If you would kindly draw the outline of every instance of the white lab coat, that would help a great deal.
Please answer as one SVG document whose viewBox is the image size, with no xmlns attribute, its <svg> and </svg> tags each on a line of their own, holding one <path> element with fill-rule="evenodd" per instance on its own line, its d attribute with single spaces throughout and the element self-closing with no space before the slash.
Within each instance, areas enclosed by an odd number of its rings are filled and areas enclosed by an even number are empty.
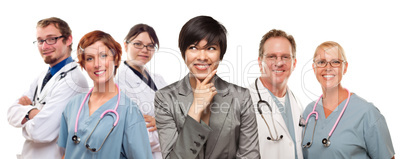
<svg viewBox="0 0 402 159">
<path fill-rule="evenodd" d="M 75 95 L 86 91 L 88 87 L 87 81 L 80 70 L 79 67 L 67 73 L 65 77 L 61 78 L 61 73 L 71 69 L 78 64 L 75 62 L 71 62 L 58 71 L 48 82 L 41 92 L 41 89 L 43 80 L 47 72 L 48 68 L 36 78 L 30 86 L 29 90 L 23 94 L 32 100 L 37 87 L 37 92 L 36 99 L 38 99 L 35 106 L 30 106 L 32 105 L 25 106 L 18 104 L 19 100 L 18 98 L 9 109 L 7 115 L 9 124 L 17 128 L 22 127 L 22 133 L 26 140 L 25 141 L 21 155 L 17 155 L 18 158 L 29 159 L 61 158 L 63 153 L 61 149 L 57 146 L 57 142 L 59 131 L 61 115 L 68 101 Z M 37 108 L 41 111 L 32 119 L 22 125 L 21 123 L 28 111 L 33 108 Z"/>
<path fill-rule="evenodd" d="M 263 85 L 259 78 L 257 83 L 262 100 L 266 101 L 271 105 L 276 128 L 278 132 L 278 136 L 283 135 L 283 139 L 276 141 L 267 140 L 267 137 L 270 136 L 267 126 L 261 116 L 258 112 L 257 107 L 257 103 L 259 100 L 254 81 L 249 88 L 250 92 L 255 109 L 258 128 L 260 154 L 263 159 L 269 158 L 278 159 L 295 159 L 294 145 L 293 141 L 290 135 L 285 122 L 278 108 L 267 89 Z M 292 112 L 292 116 L 294 123 L 295 137 L 297 149 L 297 155 L 299 159 L 303 158 L 302 150 L 301 145 L 301 139 L 303 127 L 299 126 L 299 121 L 302 114 L 303 110 L 299 101 L 294 95 L 292 91 L 287 87 L 287 93 L 289 93 L 289 98 Z M 273 126 L 272 122 L 271 113 L 265 105 L 262 109 L 264 117 L 270 127 L 272 134 L 272 138 L 276 138 L 277 135 Z"/>
<path fill-rule="evenodd" d="M 126 64 L 120 65 L 118 74 L 116 80 L 122 92 L 123 92 L 133 101 L 137 104 L 140 110 L 144 114 L 149 115 L 155 117 L 154 110 L 154 103 L 155 91 L 152 89 L 135 74 Z M 150 143 L 153 156 L 154 159 L 162 159 L 162 156 L 159 141 L 159 136 L 156 130 L 152 132 L 147 131 L 148 133 Z M 162 76 L 154 74 L 148 72 L 150 76 L 154 82 L 158 90 L 166 86 L 167 84 L 162 77 Z"/>
</svg>

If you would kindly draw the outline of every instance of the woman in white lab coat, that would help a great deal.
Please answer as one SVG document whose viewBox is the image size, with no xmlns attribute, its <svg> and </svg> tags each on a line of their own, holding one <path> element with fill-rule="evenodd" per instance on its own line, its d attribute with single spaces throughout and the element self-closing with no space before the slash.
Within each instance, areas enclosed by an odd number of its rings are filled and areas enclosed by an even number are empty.
<svg viewBox="0 0 402 159">
<path fill-rule="evenodd" d="M 137 103 L 139 108 L 143 114 L 144 118 L 147 123 L 148 134 L 154 159 L 161 159 L 162 157 L 159 142 L 159 137 L 155 127 L 154 100 L 155 92 L 167 85 L 163 78 L 161 76 L 150 73 L 144 66 L 152 59 L 156 49 L 159 47 L 159 40 L 153 28 L 145 24 L 137 24 L 131 28 L 124 40 L 124 48 L 127 53 L 127 59 L 121 67 L 117 76 L 117 81 L 122 91 L 133 101 Z"/>
</svg>

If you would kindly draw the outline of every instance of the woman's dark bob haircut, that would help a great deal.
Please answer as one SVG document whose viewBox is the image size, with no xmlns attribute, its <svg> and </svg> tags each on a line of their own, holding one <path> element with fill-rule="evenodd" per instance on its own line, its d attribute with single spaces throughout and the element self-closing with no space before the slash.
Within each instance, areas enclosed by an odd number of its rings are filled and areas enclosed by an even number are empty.
<svg viewBox="0 0 402 159">
<path fill-rule="evenodd" d="M 124 42 L 128 43 L 132 40 L 134 39 L 140 34 L 144 32 L 147 32 L 149 34 L 152 44 L 155 45 L 159 50 L 159 41 L 155 31 L 152 27 L 146 24 L 138 24 L 134 26 L 133 26 L 128 33 L 124 39 Z"/>
<path fill-rule="evenodd" d="M 182 28 L 180 32 L 179 39 L 179 48 L 181 52 L 183 59 L 185 59 L 185 53 L 188 47 L 193 44 L 197 45 L 200 41 L 204 39 L 207 41 L 207 45 L 219 45 L 221 51 L 220 54 L 220 60 L 222 60 L 227 48 L 227 36 L 226 38 L 227 31 L 225 27 L 213 18 L 209 16 L 198 16 L 189 20 Z"/>
</svg>

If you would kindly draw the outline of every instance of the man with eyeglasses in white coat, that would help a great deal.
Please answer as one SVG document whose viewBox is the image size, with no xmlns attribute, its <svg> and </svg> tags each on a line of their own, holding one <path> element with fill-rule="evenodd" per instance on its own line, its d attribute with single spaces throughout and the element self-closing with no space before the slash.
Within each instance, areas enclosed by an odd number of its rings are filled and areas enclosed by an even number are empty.
<svg viewBox="0 0 402 159">
<path fill-rule="evenodd" d="M 259 55 L 258 60 L 261 76 L 251 83 L 249 89 L 256 112 L 256 116 L 258 128 L 259 144 L 261 158 L 294 159 L 303 158 L 301 147 L 301 137 L 302 127 L 298 124 L 303 111 L 300 103 L 287 85 L 288 80 L 295 67 L 297 62 L 296 57 L 296 45 L 293 36 L 287 35 L 284 31 L 274 29 L 266 33 L 261 40 L 259 47 Z"/>
<path fill-rule="evenodd" d="M 72 46 L 72 39 L 71 30 L 66 22 L 61 19 L 54 17 L 40 20 L 37 24 L 37 39 L 34 43 L 38 48 L 39 52 L 45 63 L 49 65 L 33 82 L 28 90 L 18 99 L 10 107 L 7 113 L 9 124 L 18 128 L 22 128 L 22 133 L 25 140 L 23 147 L 22 154 L 16 156 L 17 158 L 26 159 L 50 159 L 61 158 L 63 154 L 61 150 L 57 145 L 61 116 L 62 113 L 69 100 L 74 96 L 79 93 L 85 92 L 88 87 L 87 82 L 81 71 L 77 67 L 77 63 L 71 58 Z"/>
</svg>

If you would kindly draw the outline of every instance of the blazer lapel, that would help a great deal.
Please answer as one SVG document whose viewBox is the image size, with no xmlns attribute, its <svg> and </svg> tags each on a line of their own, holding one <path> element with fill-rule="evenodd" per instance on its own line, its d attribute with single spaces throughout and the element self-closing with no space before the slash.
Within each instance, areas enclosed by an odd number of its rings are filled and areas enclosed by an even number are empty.
<svg viewBox="0 0 402 159">
<path fill-rule="evenodd" d="M 226 120 L 230 110 L 233 104 L 233 98 L 229 93 L 228 83 L 227 83 L 215 75 L 216 76 L 212 79 L 214 80 L 214 84 L 218 92 L 218 94 L 214 96 L 213 100 L 211 104 L 211 116 L 209 121 L 209 125 L 213 131 L 210 133 L 209 138 L 207 142 L 205 156 L 206 154 L 205 158 L 210 158 L 210 156 L 213 152 L 218 141 L 221 133 L 224 126 L 228 126 L 230 125 L 225 125 Z"/>
<path fill-rule="evenodd" d="M 232 106 L 233 98 L 229 93 L 228 83 L 227 83 L 215 75 L 212 80 L 217 90 L 218 94 L 214 96 L 213 100 L 211 104 L 211 116 L 209 121 L 209 125 L 213 131 L 210 134 L 207 142 L 205 154 L 205 158 L 209 158 L 213 151 L 214 150 L 226 121 L 227 117 Z M 192 88 L 189 81 L 189 75 L 188 75 L 177 83 L 178 92 L 177 101 L 183 115 L 187 116 L 188 111 L 193 101 L 193 93 Z"/>
<path fill-rule="evenodd" d="M 193 101 L 193 93 L 192 88 L 189 81 L 189 74 L 182 79 L 182 80 L 177 83 L 178 93 L 177 99 L 178 105 L 179 105 L 182 112 L 183 116 L 187 116 L 188 112 L 189 109 Z"/>
<path fill-rule="evenodd" d="M 124 64 L 122 65 L 125 73 L 125 80 L 123 81 L 127 82 L 125 83 L 131 87 L 129 88 L 133 88 L 138 89 L 140 86 L 142 81 L 126 64 Z"/>
</svg>

